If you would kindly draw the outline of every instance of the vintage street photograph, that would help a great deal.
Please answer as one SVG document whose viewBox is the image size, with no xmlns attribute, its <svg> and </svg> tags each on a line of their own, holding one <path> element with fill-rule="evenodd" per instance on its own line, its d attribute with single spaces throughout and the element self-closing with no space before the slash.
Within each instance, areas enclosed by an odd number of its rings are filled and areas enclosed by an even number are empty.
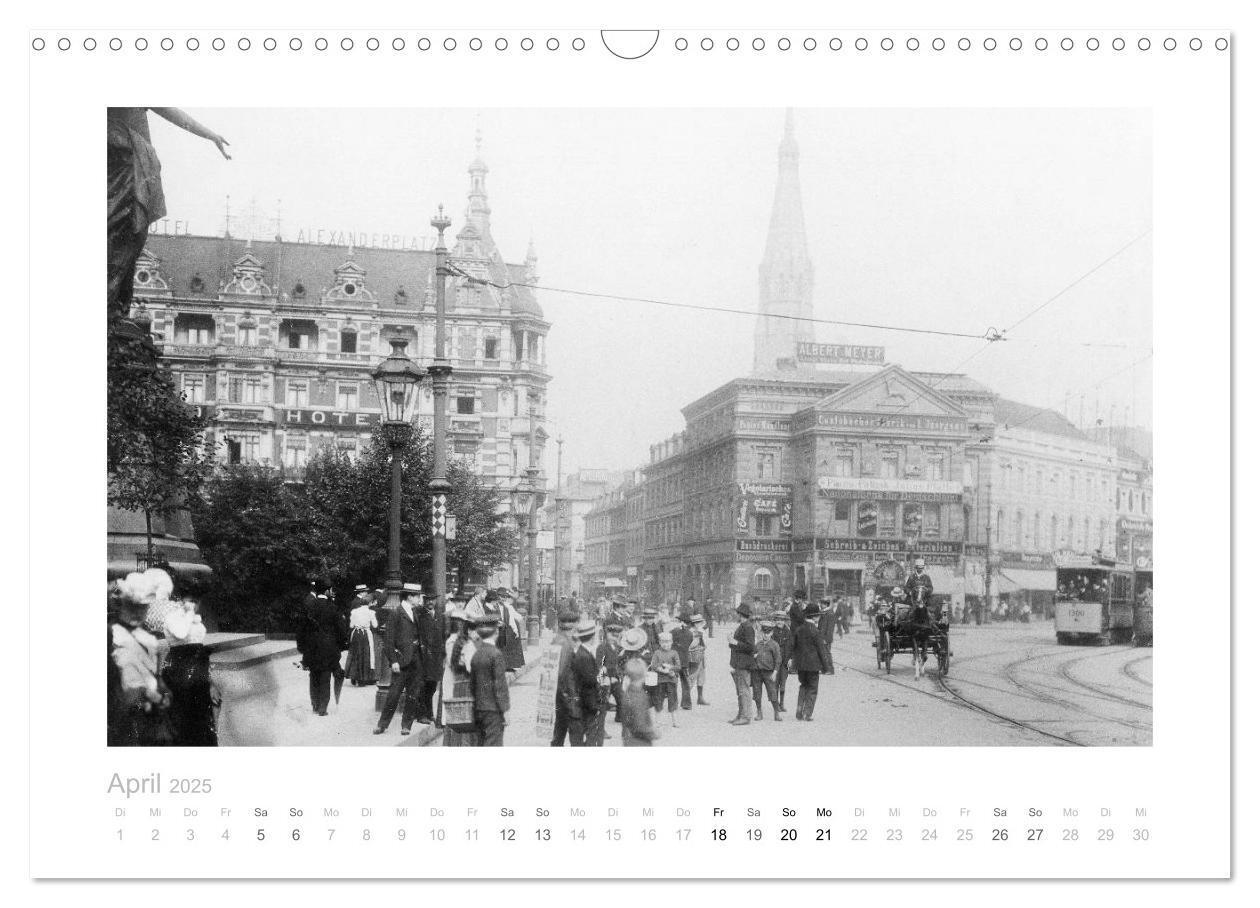
<svg viewBox="0 0 1260 908">
<path fill-rule="evenodd" d="M 449 109 L 109 108 L 107 114 L 107 743 L 112 746 L 604 747 L 749 746 L 1150 746 L 1153 742 L 1152 126 L 1149 110 L 933 108 Z"/>
</svg>

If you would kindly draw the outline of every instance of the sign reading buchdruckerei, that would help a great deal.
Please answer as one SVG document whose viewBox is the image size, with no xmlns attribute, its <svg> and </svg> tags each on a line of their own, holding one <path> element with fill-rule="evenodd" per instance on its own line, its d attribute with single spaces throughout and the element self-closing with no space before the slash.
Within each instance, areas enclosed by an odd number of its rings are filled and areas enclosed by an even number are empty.
<svg viewBox="0 0 1260 908">
<path fill-rule="evenodd" d="M 880 346 L 869 346 L 842 344 L 832 344 L 808 342 L 798 342 L 796 356 L 797 362 L 829 364 L 880 364 L 884 362 L 885 348 Z"/>
</svg>

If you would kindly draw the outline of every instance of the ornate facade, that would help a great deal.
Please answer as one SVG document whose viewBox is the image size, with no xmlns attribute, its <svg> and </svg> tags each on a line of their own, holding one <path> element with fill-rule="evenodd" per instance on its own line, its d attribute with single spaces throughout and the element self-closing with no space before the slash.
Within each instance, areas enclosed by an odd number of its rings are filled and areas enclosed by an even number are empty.
<svg viewBox="0 0 1260 908">
<path fill-rule="evenodd" d="M 316 451 L 332 447 L 356 457 L 382 417 L 369 373 L 389 351 L 390 337 L 407 337 L 407 353 L 424 365 L 434 359 L 434 255 L 417 248 L 362 249 L 249 238 L 153 234 L 136 268 L 134 315 L 145 314 L 155 340 L 185 397 L 211 418 L 210 434 L 222 463 L 261 463 L 299 471 Z M 462 458 L 488 481 L 506 488 L 514 484 L 529 462 L 531 405 L 541 417 L 546 402 L 546 338 L 549 326 L 533 293 L 537 262 L 532 243 L 523 263 L 507 263 L 492 237 L 486 183 L 487 167 L 479 156 L 472 162 L 465 224 L 451 242 L 451 264 L 490 286 L 460 277 L 448 280 L 446 350 L 454 368 L 450 389 L 449 436 L 452 456 Z M 432 430 L 432 395 L 426 383 L 420 407 L 422 425 Z"/>
</svg>

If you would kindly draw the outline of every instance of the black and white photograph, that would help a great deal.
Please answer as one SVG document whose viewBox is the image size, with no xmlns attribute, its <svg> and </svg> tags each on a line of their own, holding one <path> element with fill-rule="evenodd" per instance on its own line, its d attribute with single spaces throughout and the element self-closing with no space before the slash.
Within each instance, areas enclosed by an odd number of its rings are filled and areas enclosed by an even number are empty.
<svg viewBox="0 0 1260 908">
<path fill-rule="evenodd" d="M 110 747 L 686 747 L 839 746 L 1150 747 L 1154 742 L 1153 129 L 1150 109 L 1049 107 L 363 108 L 109 108 L 107 115 L 107 742 Z M 1161 629 L 1188 620 L 1174 601 L 1161 616 Z"/>
</svg>

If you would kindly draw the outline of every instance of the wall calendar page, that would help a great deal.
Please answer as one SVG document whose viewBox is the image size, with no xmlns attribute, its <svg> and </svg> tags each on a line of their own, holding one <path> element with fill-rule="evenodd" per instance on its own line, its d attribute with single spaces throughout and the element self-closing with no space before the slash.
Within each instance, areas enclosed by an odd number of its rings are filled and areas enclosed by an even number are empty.
<svg viewBox="0 0 1260 908">
<path fill-rule="evenodd" d="M 218 904 L 230 892 L 186 881 L 274 881 L 319 904 L 360 896 L 322 881 L 420 882 L 458 899 L 473 881 L 517 881 L 487 897 L 570 898 L 649 900 L 670 880 L 683 898 L 796 899 L 795 882 L 858 881 L 876 899 L 981 880 L 1039 904 L 1067 894 L 1029 881 L 1207 880 L 1210 899 L 1234 898 L 1232 659 L 1231 556 L 1232 222 L 1233 134 L 1233 72 L 1246 58 L 1231 6 L 1159 18 L 1120 8 L 896 12 L 742 7 L 696 18 L 665 8 L 307 10 L 284 17 L 230 4 L 110 19 L 93 10 L 33 10 L 13 33 L 14 83 L 28 86 L 29 263 L 20 370 L 28 405 L 29 645 L 29 886 L 37 900 L 83 899 L 82 880 Z"/>
</svg>

